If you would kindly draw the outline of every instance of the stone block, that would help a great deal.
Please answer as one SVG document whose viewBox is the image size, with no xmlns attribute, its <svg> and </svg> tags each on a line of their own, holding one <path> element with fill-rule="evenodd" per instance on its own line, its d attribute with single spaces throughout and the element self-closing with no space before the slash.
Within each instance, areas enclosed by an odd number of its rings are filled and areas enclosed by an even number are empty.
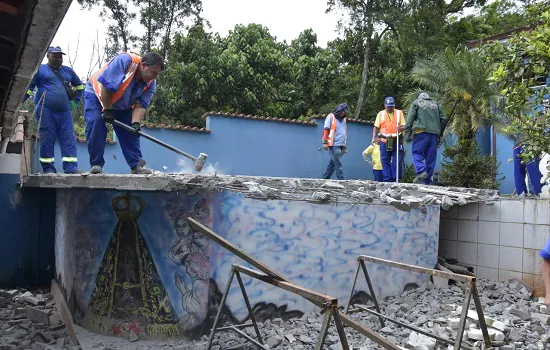
<svg viewBox="0 0 550 350">
<path fill-rule="evenodd" d="M 498 245 L 478 244 L 477 255 L 477 265 L 485 267 L 498 269 L 499 265 L 499 260 L 500 248 Z"/>
<path fill-rule="evenodd" d="M 478 223 L 478 243 L 488 244 L 499 245 L 500 239 L 500 222 L 480 221 Z"/>
<path fill-rule="evenodd" d="M 496 329 L 502 332 L 506 329 L 506 325 L 503 322 L 495 320 L 491 325 L 491 327 Z"/>
<path fill-rule="evenodd" d="M 478 242 L 478 221 L 464 220 L 458 220 L 457 239 L 458 241 L 469 242 Z"/>
<path fill-rule="evenodd" d="M 524 202 L 524 221 L 525 223 L 534 224 L 536 223 L 537 204 L 537 200 L 533 199 L 526 199 Z"/>
<path fill-rule="evenodd" d="M 49 311 L 51 310 L 44 310 L 38 309 L 34 307 L 28 306 L 26 306 L 26 310 L 27 316 L 28 319 L 34 321 L 39 322 L 48 326 L 50 325 L 49 318 Z"/>
<path fill-rule="evenodd" d="M 500 245 L 502 246 L 519 247 L 523 247 L 524 235 L 523 228 L 524 230 L 524 225 L 520 223 L 506 223 L 502 222 L 500 225 Z"/>
<path fill-rule="evenodd" d="M 546 314 L 538 313 L 531 313 L 531 317 L 541 322 L 541 324 L 545 325 L 549 325 L 550 323 L 550 315 Z"/>
<path fill-rule="evenodd" d="M 472 329 L 468 330 L 468 339 L 473 340 L 483 340 L 483 334 L 482 330 L 478 329 Z M 489 336 L 491 340 L 493 340 L 495 336 L 496 332 L 495 330 L 489 329 L 488 330 Z"/>
<path fill-rule="evenodd" d="M 535 216 L 536 222 L 534 223 L 541 225 L 550 225 L 550 201 L 546 200 L 537 200 L 536 207 L 536 218 Z"/>
<path fill-rule="evenodd" d="M 475 221 L 479 220 L 479 204 L 477 203 L 470 203 L 470 204 L 459 206 L 458 211 L 458 218 L 460 219 L 471 220 Z"/>
<path fill-rule="evenodd" d="M 448 209 L 450 210 L 441 210 L 440 213 L 441 218 L 456 219 L 458 218 L 458 206 L 453 206 Z"/>
<path fill-rule="evenodd" d="M 470 266 L 477 266 L 477 243 L 467 242 L 458 242 L 457 251 L 457 260 L 462 263 L 466 264 Z"/>
<path fill-rule="evenodd" d="M 523 249 L 523 263 L 522 272 L 525 273 L 536 274 L 540 273 L 541 269 L 541 265 L 542 259 L 539 255 L 539 250 L 531 249 Z"/>
<path fill-rule="evenodd" d="M 488 279 L 492 281 L 498 281 L 498 268 L 489 268 L 481 266 L 477 266 L 475 269 L 475 273 L 478 278 L 483 278 Z"/>
<path fill-rule="evenodd" d="M 547 241 L 550 236 L 550 228 L 545 225 L 538 225 L 524 224 L 524 243 L 523 247 L 531 249 L 541 249 L 545 245 Z"/>
<path fill-rule="evenodd" d="M 499 281 L 507 281 L 511 279 L 516 279 L 521 280 L 522 278 L 522 274 L 521 272 L 505 270 L 503 269 L 499 269 Z"/>
<path fill-rule="evenodd" d="M 524 215 L 524 202 L 519 200 L 501 200 L 501 212 L 500 221 L 502 222 L 523 223 Z"/>
<path fill-rule="evenodd" d="M 523 268 L 523 249 L 521 248 L 500 246 L 500 250 L 499 269 L 513 271 L 521 272 Z"/>
<path fill-rule="evenodd" d="M 492 205 L 483 204 L 483 203 L 479 204 L 479 220 L 499 222 L 500 220 L 500 216 L 501 204 L 499 200 L 498 202 L 496 202 Z"/>
<path fill-rule="evenodd" d="M 440 222 L 440 239 L 453 240 L 457 240 L 457 236 L 458 222 L 456 219 L 447 219 L 443 218 Z"/>
<path fill-rule="evenodd" d="M 452 259 L 456 259 L 457 257 L 457 252 L 458 242 L 456 241 L 444 240 L 443 239 L 439 241 L 439 256 L 445 258 Z"/>
</svg>

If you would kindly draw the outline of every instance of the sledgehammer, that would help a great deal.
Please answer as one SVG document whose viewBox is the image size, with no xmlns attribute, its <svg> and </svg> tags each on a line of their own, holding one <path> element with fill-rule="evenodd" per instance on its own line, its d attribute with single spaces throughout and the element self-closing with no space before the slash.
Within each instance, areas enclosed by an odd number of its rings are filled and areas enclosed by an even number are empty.
<svg viewBox="0 0 550 350">
<path fill-rule="evenodd" d="M 172 151 L 189 159 L 194 161 L 194 166 L 195 170 L 200 171 L 203 167 L 207 159 L 207 155 L 201 152 L 198 157 L 194 157 L 176 148 L 141 131 L 138 131 L 137 134 L 158 144 Z M 137 133 L 132 127 L 117 120 L 113 120 L 112 123 L 122 128 L 131 133 Z"/>
</svg>

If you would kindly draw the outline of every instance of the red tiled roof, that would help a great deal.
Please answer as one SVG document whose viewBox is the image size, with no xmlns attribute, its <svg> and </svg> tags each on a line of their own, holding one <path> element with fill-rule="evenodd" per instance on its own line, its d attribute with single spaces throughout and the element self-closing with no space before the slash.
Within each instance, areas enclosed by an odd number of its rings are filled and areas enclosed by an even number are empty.
<svg viewBox="0 0 550 350">
<path fill-rule="evenodd" d="M 466 46 L 470 49 L 474 48 L 480 45 L 493 41 L 501 40 L 506 39 L 511 36 L 517 33 L 534 29 L 536 25 L 526 26 L 510 30 L 494 35 L 481 39 L 470 40 L 466 41 Z"/>
<path fill-rule="evenodd" d="M 220 112 L 206 112 L 202 117 L 203 121 L 208 116 L 217 116 L 233 118 L 238 118 L 256 120 L 268 121 L 286 123 L 293 124 L 308 125 L 315 126 L 316 124 L 310 121 L 309 122 L 305 121 L 301 121 L 296 119 L 276 118 L 261 116 L 256 116 L 240 114 L 235 114 Z"/>
<path fill-rule="evenodd" d="M 142 125 L 142 127 L 150 129 L 166 129 L 177 130 L 194 132 L 209 133 L 211 132 L 211 130 L 204 128 L 193 127 L 189 126 L 178 125 L 156 124 L 150 123 L 146 123 Z"/>
<path fill-rule="evenodd" d="M 360 124 L 373 125 L 374 123 L 373 121 L 369 121 L 361 119 L 347 118 L 346 121 L 347 122 Z M 309 118 L 313 119 L 322 119 L 326 118 L 326 115 L 314 115 Z"/>
</svg>

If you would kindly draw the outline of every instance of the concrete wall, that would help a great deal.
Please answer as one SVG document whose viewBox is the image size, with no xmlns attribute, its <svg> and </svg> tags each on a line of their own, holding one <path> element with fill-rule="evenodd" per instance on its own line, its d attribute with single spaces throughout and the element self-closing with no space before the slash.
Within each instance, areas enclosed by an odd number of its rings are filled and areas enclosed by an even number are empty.
<svg viewBox="0 0 550 350">
<path fill-rule="evenodd" d="M 191 215 L 243 249 L 300 285 L 338 298 L 343 304 L 348 296 L 358 254 L 366 254 L 431 268 L 436 264 L 439 226 L 439 207 L 430 207 L 425 211 L 400 212 L 390 206 L 344 205 L 320 205 L 301 202 L 252 200 L 233 193 L 198 194 L 141 192 L 127 193 L 108 190 L 58 190 L 56 224 L 56 261 L 57 277 L 78 323 L 97 332 L 125 336 L 133 329 L 138 329 L 141 338 L 159 338 L 189 336 L 199 336 L 210 328 L 228 278 L 232 263 L 244 264 L 241 260 L 191 230 L 184 218 Z M 302 298 L 243 276 L 250 300 L 259 319 L 293 317 L 316 308 Z M 369 264 L 371 278 L 378 296 L 400 294 L 407 284 L 425 281 L 427 276 Z M 234 322 L 244 322 L 248 315 L 236 281 L 228 299 L 228 317 Z M 366 282 L 360 281 L 357 289 L 366 289 Z"/>
<path fill-rule="evenodd" d="M 55 190 L 32 189 L 17 190 L 21 158 L 19 154 L 7 153 L 0 156 L 0 241 L 0 287 L 32 287 L 48 285 L 53 277 L 54 264 L 53 257 L 54 224 L 55 204 Z"/>
<path fill-rule="evenodd" d="M 475 272 L 478 277 L 486 278 L 497 281 L 502 281 L 512 278 L 520 279 L 534 287 L 536 294 L 541 295 L 545 292 L 541 277 L 539 252 L 550 236 L 550 202 L 546 200 L 527 199 L 523 200 L 508 200 L 504 199 L 492 205 L 480 204 L 471 204 L 453 209 L 449 211 L 441 211 L 439 255 L 446 258 L 453 258 L 466 265 L 475 267 Z"/>
<path fill-rule="evenodd" d="M 322 120 L 317 119 L 318 125 L 304 125 L 270 121 L 214 116 L 208 116 L 206 124 L 211 133 L 206 133 L 166 129 L 143 129 L 149 134 L 195 156 L 202 152 L 209 155 L 208 164 L 202 172 L 216 170 L 220 173 L 231 175 L 247 175 L 308 178 L 321 178 L 329 161 L 329 154 L 321 149 Z M 368 124 L 349 123 L 348 153 L 343 159 L 346 179 L 373 179 L 372 167 L 363 161 L 361 153 L 370 144 L 372 137 L 372 125 Z M 151 168 L 168 172 L 192 172 L 192 162 L 143 138 L 141 144 L 144 157 Z M 118 144 L 106 145 L 105 156 L 105 171 L 111 173 L 129 173 Z M 89 169 L 89 158 L 86 143 L 78 143 L 79 165 L 81 169 Z M 56 145 L 55 159 L 58 171 L 62 168 L 60 151 Z M 408 145 L 405 160 L 406 164 L 412 164 L 410 146 Z M 440 148 L 437 164 L 441 162 L 441 150 Z"/>
</svg>

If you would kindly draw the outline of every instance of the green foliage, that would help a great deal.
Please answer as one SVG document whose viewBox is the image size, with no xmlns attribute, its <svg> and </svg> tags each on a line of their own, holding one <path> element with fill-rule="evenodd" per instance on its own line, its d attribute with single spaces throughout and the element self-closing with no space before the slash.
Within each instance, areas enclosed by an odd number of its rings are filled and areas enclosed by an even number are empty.
<svg viewBox="0 0 550 350">
<path fill-rule="evenodd" d="M 540 106 L 547 106 L 547 100 L 550 90 L 547 86 L 543 85 L 548 74 L 547 70 L 550 65 L 550 5 L 546 3 L 532 5 L 528 8 L 527 15 L 531 23 L 535 24 L 531 29 L 512 36 L 505 45 L 501 43 L 494 43 L 487 45 L 488 61 L 493 67 L 491 79 L 493 89 L 501 95 L 504 101 L 503 106 L 498 110 L 501 114 L 501 131 L 507 134 L 512 138 L 520 137 L 525 149 L 522 155 L 525 161 L 529 161 L 538 157 L 544 152 L 550 152 L 550 133 L 548 127 L 550 116 L 548 108 L 540 108 Z"/>
<path fill-rule="evenodd" d="M 413 183 L 413 181 L 416 176 L 416 174 L 414 164 L 406 164 L 404 165 L 402 183 Z"/>
<path fill-rule="evenodd" d="M 444 159 L 439 177 L 440 181 L 447 186 L 456 187 L 478 188 L 489 189 L 498 189 L 500 184 L 503 179 L 498 171 L 501 162 L 497 162 L 496 157 L 491 155 L 481 155 L 480 151 L 474 140 L 470 139 L 460 140 L 456 146 L 446 148 L 443 153 Z"/>
</svg>

